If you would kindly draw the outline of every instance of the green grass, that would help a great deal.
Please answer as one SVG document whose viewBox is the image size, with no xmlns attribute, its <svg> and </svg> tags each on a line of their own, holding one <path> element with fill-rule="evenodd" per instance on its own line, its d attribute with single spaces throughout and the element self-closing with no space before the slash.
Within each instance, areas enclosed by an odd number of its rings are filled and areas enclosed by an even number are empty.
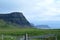
<svg viewBox="0 0 60 40">
<path fill-rule="evenodd" d="M 59 35 L 60 33 L 60 29 L 40 29 L 28 28 L 15 28 L 11 29 L 7 28 L 9 29 L 0 29 L 0 34 L 11 35 L 25 35 L 23 34 L 27 33 L 32 36 L 34 35 L 38 35 L 49 34 L 55 34 Z"/>
<path fill-rule="evenodd" d="M 15 28 L 9 29 L 11 28 L 6 29 L 5 27 L 5 29 L 3 28 L 1 29 L 0 30 L 0 36 L 1 34 L 8 35 L 12 35 L 16 36 L 20 35 L 21 36 L 25 34 L 26 33 L 30 35 L 28 36 L 36 36 L 41 35 L 52 34 L 56 34 L 58 38 L 58 40 L 60 40 L 60 29 L 42 29 L 30 28 Z"/>
<path fill-rule="evenodd" d="M 17 35 L 22 35 L 26 33 L 28 33 L 30 35 L 37 35 L 50 34 L 60 34 L 60 30 L 56 29 L 45 29 L 41 30 L 43 29 L 39 29 L 27 28 L 16 28 L 14 29 L 0 29 L 0 34 L 5 34 L 10 35 L 8 34 L 14 35 L 12 34 Z"/>
</svg>

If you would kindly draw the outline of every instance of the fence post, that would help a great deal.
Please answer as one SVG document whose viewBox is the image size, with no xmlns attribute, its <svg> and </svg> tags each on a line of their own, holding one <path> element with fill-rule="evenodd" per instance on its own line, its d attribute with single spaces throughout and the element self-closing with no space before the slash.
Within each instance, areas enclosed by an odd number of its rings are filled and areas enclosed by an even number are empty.
<svg viewBox="0 0 60 40">
<path fill-rule="evenodd" d="M 3 33 L 2 35 L 2 40 L 4 40 Z"/>
<path fill-rule="evenodd" d="M 25 40 L 28 40 L 28 34 L 26 32 L 25 36 Z"/>
<path fill-rule="evenodd" d="M 25 36 L 23 35 L 22 39 L 21 37 L 20 40 L 25 40 Z"/>
<path fill-rule="evenodd" d="M 55 35 L 56 39 L 57 40 L 57 35 L 56 36 Z"/>
</svg>

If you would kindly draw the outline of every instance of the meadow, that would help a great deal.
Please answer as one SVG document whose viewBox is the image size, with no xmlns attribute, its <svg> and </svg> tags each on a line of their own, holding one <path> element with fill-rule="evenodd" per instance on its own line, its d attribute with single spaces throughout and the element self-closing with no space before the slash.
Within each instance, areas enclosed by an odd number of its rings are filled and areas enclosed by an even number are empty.
<svg viewBox="0 0 60 40">
<path fill-rule="evenodd" d="M 34 36 L 32 35 L 37 35 L 50 34 L 55 34 L 59 35 L 60 33 L 60 29 L 42 29 L 30 28 L 10 28 L 12 29 L 8 28 L 6 29 L 4 28 L 2 29 L 0 29 L 0 34 L 11 35 L 9 34 L 14 35 L 22 35 L 26 33 L 29 33 L 27 34 Z"/>
</svg>

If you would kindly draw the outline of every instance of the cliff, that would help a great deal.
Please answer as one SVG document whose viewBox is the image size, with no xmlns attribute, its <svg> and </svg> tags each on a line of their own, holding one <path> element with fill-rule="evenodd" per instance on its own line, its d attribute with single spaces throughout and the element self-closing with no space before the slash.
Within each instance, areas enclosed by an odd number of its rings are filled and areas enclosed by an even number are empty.
<svg viewBox="0 0 60 40">
<path fill-rule="evenodd" d="M 11 12 L 13 13 L 4 14 L 0 14 L 0 19 L 2 19 L 7 22 L 9 23 L 9 22 L 17 24 L 23 26 L 27 25 L 30 26 L 30 24 L 24 16 L 23 13 L 19 12 Z"/>
</svg>

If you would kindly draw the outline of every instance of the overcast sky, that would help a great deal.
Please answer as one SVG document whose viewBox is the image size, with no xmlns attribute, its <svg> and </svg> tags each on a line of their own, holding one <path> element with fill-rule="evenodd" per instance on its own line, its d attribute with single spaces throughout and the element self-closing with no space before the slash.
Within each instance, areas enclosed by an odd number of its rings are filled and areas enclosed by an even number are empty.
<svg viewBox="0 0 60 40">
<path fill-rule="evenodd" d="M 60 0 L 0 0 L 0 13 L 14 12 L 15 11 L 19 12 L 23 12 L 24 16 L 26 17 L 29 22 L 36 24 L 41 24 L 39 25 L 43 24 L 50 25 L 52 29 L 53 28 L 60 28 Z"/>
</svg>

